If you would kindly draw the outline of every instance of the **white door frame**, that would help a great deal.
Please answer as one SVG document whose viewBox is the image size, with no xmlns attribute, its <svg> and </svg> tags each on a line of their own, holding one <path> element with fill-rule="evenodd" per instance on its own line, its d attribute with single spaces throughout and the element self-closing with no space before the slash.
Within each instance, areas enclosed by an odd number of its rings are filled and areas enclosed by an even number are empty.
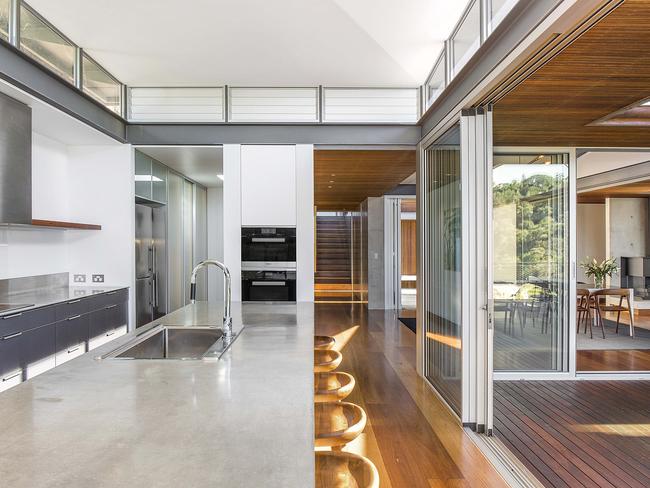
<svg viewBox="0 0 650 488">
<path fill-rule="evenodd" d="M 402 200 L 407 199 L 412 200 L 416 199 L 416 195 L 384 195 L 384 252 L 385 308 L 399 311 L 402 307 L 401 300 L 401 253 L 402 249 L 401 234 L 401 204 Z"/>
<path fill-rule="evenodd" d="M 498 146 L 493 148 L 493 153 L 508 154 L 569 154 L 568 166 L 569 197 L 569 226 L 568 230 L 569 248 L 569 286 L 568 329 L 563 337 L 568 338 L 567 350 L 563 348 L 563 359 L 564 363 L 562 371 L 534 372 L 494 372 L 494 380 L 564 380 L 575 379 L 576 375 L 576 301 L 570 298 L 576 295 L 576 247 L 576 149 L 572 147 L 517 146 Z M 485 189 L 490 195 L 490 203 L 491 205 L 492 183 L 490 168 L 490 179 Z M 491 281 L 486 285 L 491 288 Z M 491 233 L 486 237 L 491 238 Z M 493 308 L 493 302 L 489 306 Z M 490 262 L 488 268 L 492 267 Z"/>
</svg>

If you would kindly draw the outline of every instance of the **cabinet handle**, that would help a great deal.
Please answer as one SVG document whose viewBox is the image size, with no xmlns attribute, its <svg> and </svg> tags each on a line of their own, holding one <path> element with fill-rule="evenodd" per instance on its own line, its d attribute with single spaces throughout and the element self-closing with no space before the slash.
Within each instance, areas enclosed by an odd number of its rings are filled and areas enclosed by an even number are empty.
<svg viewBox="0 0 650 488">
<path fill-rule="evenodd" d="M 115 304 L 107 306 L 106 305 L 105 310 L 108 310 L 116 307 L 117 305 L 118 304 Z"/>
<path fill-rule="evenodd" d="M 116 331 L 112 331 L 107 333 L 106 332 L 106 337 L 108 337 L 116 333 L 114 332 Z"/>
<path fill-rule="evenodd" d="M 81 346 L 78 346 L 72 349 L 68 349 L 67 352 L 69 354 L 74 352 L 80 349 Z"/>
<path fill-rule="evenodd" d="M 8 381 L 22 374 L 22 371 L 20 371 L 6 377 L 4 377 L 2 379 L 3 382 Z"/>
<path fill-rule="evenodd" d="M 107 292 L 106 295 L 113 295 L 117 293 L 117 291 L 110 291 L 112 292 Z"/>
<path fill-rule="evenodd" d="M 74 316 L 69 317 L 65 320 L 70 321 L 80 318 L 83 315 L 79 314 Z"/>
<path fill-rule="evenodd" d="M 2 339 L 4 340 L 8 340 L 17 337 L 21 336 L 24 333 L 22 332 L 19 332 L 5 336 Z"/>
<path fill-rule="evenodd" d="M 81 301 L 81 299 L 78 299 L 74 300 L 67 302 L 69 304 L 73 304 L 77 303 Z"/>
<path fill-rule="evenodd" d="M 6 315 L 2 317 L 3 320 L 13 318 L 22 316 L 23 313 L 21 312 L 13 314 L 9 315 Z"/>
</svg>

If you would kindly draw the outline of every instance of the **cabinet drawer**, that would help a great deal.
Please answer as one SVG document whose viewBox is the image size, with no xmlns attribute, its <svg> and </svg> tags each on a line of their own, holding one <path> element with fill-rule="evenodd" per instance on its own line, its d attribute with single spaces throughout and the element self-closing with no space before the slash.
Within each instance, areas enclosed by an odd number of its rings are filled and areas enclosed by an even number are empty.
<svg viewBox="0 0 650 488">
<path fill-rule="evenodd" d="M 72 317 L 56 323 L 56 363 L 57 365 L 81 354 L 85 352 L 88 339 L 88 315 L 81 315 Z"/>
<path fill-rule="evenodd" d="M 75 299 L 56 305 L 56 320 L 58 321 L 86 313 L 88 312 L 89 300 L 86 298 L 78 298 L 80 299 Z"/>
<path fill-rule="evenodd" d="M 30 379 L 54 367 L 56 363 L 55 361 L 56 345 L 56 324 L 51 324 L 25 332 L 24 337 L 25 350 L 23 359 L 24 363 L 25 378 Z"/>
<path fill-rule="evenodd" d="M 0 391 L 21 382 L 24 362 L 23 357 L 25 349 L 25 338 L 23 332 L 17 332 L 0 339 Z"/>
<path fill-rule="evenodd" d="M 106 331 L 101 334 L 90 338 L 89 341 L 89 345 L 88 349 L 89 351 L 101 346 L 127 333 L 127 329 L 126 324 Z"/>
<path fill-rule="evenodd" d="M 89 304 L 88 311 L 93 311 L 102 309 L 107 306 L 123 302 L 128 300 L 128 289 L 123 289 L 117 290 L 100 294 L 87 298 Z"/>
<path fill-rule="evenodd" d="M 2 337 L 48 324 L 56 322 L 55 306 L 50 306 L 30 310 L 22 312 L 11 313 L 0 317 L 0 337 Z"/>
</svg>

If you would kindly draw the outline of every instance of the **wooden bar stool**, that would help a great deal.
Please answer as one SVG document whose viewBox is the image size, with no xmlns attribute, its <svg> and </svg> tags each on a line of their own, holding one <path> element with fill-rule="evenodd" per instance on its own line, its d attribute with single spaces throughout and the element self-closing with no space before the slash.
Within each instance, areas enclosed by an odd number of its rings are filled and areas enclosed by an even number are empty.
<svg viewBox="0 0 650 488">
<path fill-rule="evenodd" d="M 315 447 L 330 447 L 335 450 L 340 450 L 347 444 L 359 436 L 365 427 L 367 419 L 366 413 L 362 408 L 355 404 L 347 402 L 330 402 L 326 403 L 315 403 L 314 408 L 315 432 Z"/>
<path fill-rule="evenodd" d="M 315 458 L 316 488 L 379 488 L 379 475 L 377 469 L 371 461 L 364 457 L 356 454 L 346 452 L 316 451 Z"/>
<path fill-rule="evenodd" d="M 328 372 L 333 370 L 337 368 L 340 364 L 342 360 L 342 354 L 339 352 L 334 350 L 330 350 L 314 349 L 314 373 Z"/>
<path fill-rule="evenodd" d="M 334 337 L 322 335 L 315 335 L 314 338 L 314 349 L 324 349 L 328 350 L 334 347 L 336 341 Z"/>
<path fill-rule="evenodd" d="M 353 376 L 347 373 L 341 372 L 328 372 L 326 373 L 316 373 L 314 376 L 314 401 L 318 403 L 339 401 L 344 399 L 353 391 L 355 384 L 355 380 Z"/>
</svg>

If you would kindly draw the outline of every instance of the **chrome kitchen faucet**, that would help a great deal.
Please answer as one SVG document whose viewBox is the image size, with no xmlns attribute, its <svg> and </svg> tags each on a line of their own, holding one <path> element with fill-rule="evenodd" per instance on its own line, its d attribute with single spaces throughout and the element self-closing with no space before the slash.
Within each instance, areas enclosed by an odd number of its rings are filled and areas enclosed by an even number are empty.
<svg viewBox="0 0 650 488">
<path fill-rule="evenodd" d="M 222 263 L 216 260 L 204 260 L 197 264 L 194 268 L 191 274 L 190 285 L 190 302 L 195 304 L 196 298 L 196 277 L 197 273 L 200 269 L 209 265 L 213 265 L 216 266 L 222 270 L 224 275 L 224 306 L 223 327 L 224 341 L 229 342 L 232 338 L 231 296 L 231 276 L 228 268 Z"/>
</svg>

